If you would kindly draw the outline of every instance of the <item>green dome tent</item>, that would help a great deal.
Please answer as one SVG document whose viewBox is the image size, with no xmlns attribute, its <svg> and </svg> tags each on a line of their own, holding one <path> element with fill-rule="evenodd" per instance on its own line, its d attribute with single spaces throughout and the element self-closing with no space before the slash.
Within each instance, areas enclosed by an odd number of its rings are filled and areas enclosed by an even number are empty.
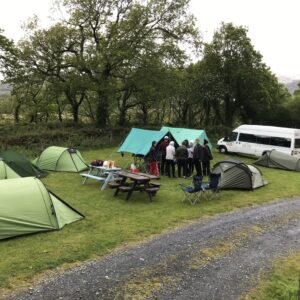
<svg viewBox="0 0 300 300">
<path fill-rule="evenodd" d="M 5 179 L 19 178 L 20 176 L 12 169 L 8 166 L 2 158 L 0 158 L 0 180 Z"/>
<path fill-rule="evenodd" d="M 247 165 L 239 161 L 223 161 L 216 163 L 213 167 L 213 173 L 221 174 L 218 188 L 223 189 L 245 189 L 249 190 L 258 188 L 263 186 L 267 184 L 262 175 L 261 171 L 256 167 L 252 165 Z"/>
<path fill-rule="evenodd" d="M 16 173 L 20 176 L 23 177 L 31 177 L 31 176 L 40 178 L 43 177 L 47 176 L 48 173 L 42 170 L 37 167 L 24 157 L 20 154 L 16 152 L 8 150 L 0 153 L 0 158 Z"/>
<path fill-rule="evenodd" d="M 1 192 L 0 203 L 0 240 L 16 236 L 52 230 L 59 230 L 67 224 L 74 222 L 85 217 L 75 210 L 58 197 L 46 189 L 42 182 L 38 179 L 33 177 L 28 177 L 26 178 L 18 178 L 14 179 L 0 180 L 0 188 Z"/>
<path fill-rule="evenodd" d="M 290 155 L 274 150 L 270 151 L 268 151 L 264 154 L 256 161 L 255 160 L 254 164 L 259 165 L 266 167 L 281 169 L 286 170 L 299 171 L 300 173 L 300 158 L 298 157 L 294 157 Z"/>
<path fill-rule="evenodd" d="M 75 149 L 60 147 L 52 146 L 45 149 L 39 157 L 33 161 L 35 165 L 44 170 L 53 171 L 78 172 L 82 171 L 88 168 L 87 164 L 84 161 L 79 151 Z"/>
</svg>

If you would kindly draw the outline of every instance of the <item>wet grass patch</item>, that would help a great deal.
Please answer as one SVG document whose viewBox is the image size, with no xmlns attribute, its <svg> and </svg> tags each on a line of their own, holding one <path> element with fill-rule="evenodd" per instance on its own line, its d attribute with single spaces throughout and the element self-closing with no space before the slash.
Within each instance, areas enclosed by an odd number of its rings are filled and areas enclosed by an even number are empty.
<svg viewBox="0 0 300 300">
<path fill-rule="evenodd" d="M 296 252 L 284 258 L 276 260 L 274 263 L 273 269 L 267 274 L 261 275 L 261 280 L 258 286 L 251 291 L 248 295 L 244 297 L 244 300 L 298 300 L 299 291 L 300 269 L 300 252 Z"/>
</svg>

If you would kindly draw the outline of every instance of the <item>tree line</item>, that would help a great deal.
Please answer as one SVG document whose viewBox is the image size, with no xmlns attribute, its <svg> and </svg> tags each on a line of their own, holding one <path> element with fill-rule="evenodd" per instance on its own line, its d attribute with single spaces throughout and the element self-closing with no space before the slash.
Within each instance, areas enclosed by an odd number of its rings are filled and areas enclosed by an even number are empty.
<svg viewBox="0 0 300 300">
<path fill-rule="evenodd" d="M 222 126 L 231 127 L 239 123 L 250 123 L 299 127 L 298 113 L 300 109 L 300 90 L 290 95 L 285 87 L 279 83 L 276 77 L 262 61 L 262 55 L 255 49 L 247 35 L 247 28 L 229 23 L 222 23 L 214 35 L 211 43 L 203 43 L 196 25 L 194 16 L 188 13 L 189 0 L 61 0 L 56 2 L 67 12 L 67 18 L 46 29 L 40 29 L 37 18 L 31 19 L 27 24 L 25 37 L 16 44 L 7 38 L 0 32 L 0 71 L 3 75 L 5 82 L 12 86 L 11 96 L 1 103 L 0 107 L 13 111 L 14 121 L 45 122 L 52 120 L 72 119 L 74 123 L 82 122 L 93 123 L 100 127 L 130 125 L 134 124 L 153 125 L 170 124 L 191 127 Z M 197 60 L 190 59 L 194 52 L 200 54 Z"/>
</svg>

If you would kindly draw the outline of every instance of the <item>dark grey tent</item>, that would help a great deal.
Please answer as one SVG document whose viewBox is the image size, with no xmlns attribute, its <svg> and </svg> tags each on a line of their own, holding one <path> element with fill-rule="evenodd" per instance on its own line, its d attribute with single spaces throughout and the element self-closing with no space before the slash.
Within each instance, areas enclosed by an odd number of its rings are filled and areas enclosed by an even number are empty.
<svg viewBox="0 0 300 300">
<path fill-rule="evenodd" d="M 221 161 L 214 165 L 213 169 L 213 173 L 221 174 L 218 188 L 223 189 L 245 189 L 249 190 L 258 188 L 267 184 L 262 175 L 261 171 L 256 167 L 252 165 L 247 165 L 239 161 L 230 161 Z"/>
<path fill-rule="evenodd" d="M 268 151 L 264 154 L 256 161 L 255 160 L 254 164 L 272 168 L 275 168 L 287 170 L 300 171 L 300 158 L 298 157 L 294 157 L 290 155 L 274 150 L 270 151 Z"/>
</svg>

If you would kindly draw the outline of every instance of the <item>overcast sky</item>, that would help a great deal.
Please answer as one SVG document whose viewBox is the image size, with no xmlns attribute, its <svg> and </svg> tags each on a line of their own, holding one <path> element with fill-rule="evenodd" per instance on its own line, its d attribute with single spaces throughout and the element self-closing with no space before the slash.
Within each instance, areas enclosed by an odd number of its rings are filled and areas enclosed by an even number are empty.
<svg viewBox="0 0 300 300">
<path fill-rule="evenodd" d="M 271 67 L 271 70 L 278 75 L 290 77 L 300 77 L 300 40 L 299 36 L 300 26 L 300 0 L 191 0 L 191 8 L 193 13 L 198 19 L 197 23 L 205 41 L 210 41 L 214 32 L 219 26 L 222 21 L 227 22 L 231 22 L 235 25 L 242 25 L 248 28 L 248 35 L 256 49 L 263 55 L 263 59 L 266 64 Z M 17 40 L 24 34 L 21 28 L 22 23 L 35 14 L 40 18 L 42 25 L 46 26 L 51 23 L 51 13 L 50 8 L 53 0 L 1 0 L 0 21 L 0 28 L 5 30 L 4 34 L 8 37 Z"/>
</svg>

